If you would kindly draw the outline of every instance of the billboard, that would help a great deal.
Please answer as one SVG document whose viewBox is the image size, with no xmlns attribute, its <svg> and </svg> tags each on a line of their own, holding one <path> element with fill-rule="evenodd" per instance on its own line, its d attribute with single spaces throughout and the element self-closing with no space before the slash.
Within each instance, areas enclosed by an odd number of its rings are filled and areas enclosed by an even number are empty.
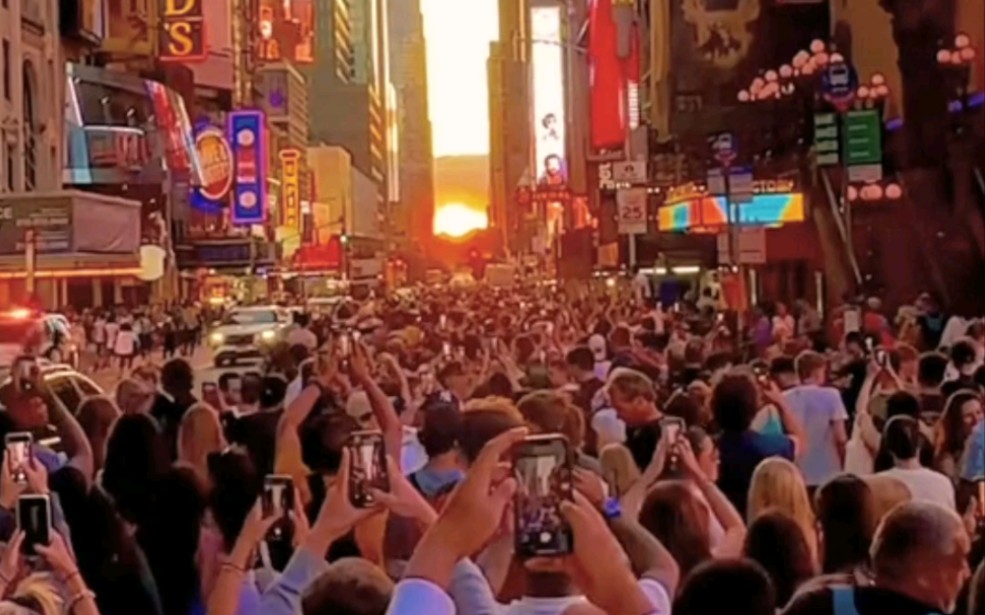
<svg viewBox="0 0 985 615">
<path fill-rule="evenodd" d="M 196 209 L 209 213 L 216 213 L 226 206 L 229 194 L 233 186 L 233 153 L 226 134 L 222 129 L 207 123 L 201 123 L 196 127 L 195 146 L 201 165 L 201 185 L 192 190 L 192 204 Z"/>
<path fill-rule="evenodd" d="M 207 58 L 206 39 L 206 29 L 203 11 L 203 0 L 162 0 L 160 8 L 161 12 L 159 22 L 159 59 L 163 62 L 202 62 Z"/>
<path fill-rule="evenodd" d="M 717 232 L 729 223 L 728 209 L 725 197 L 715 196 L 702 196 L 663 206 L 658 211 L 658 227 L 661 232 Z M 752 202 L 737 204 L 739 224 L 747 225 L 781 226 L 787 223 L 805 221 L 804 195 L 800 193 L 761 193 L 753 196 Z"/>
<path fill-rule="evenodd" d="M 231 219 L 234 224 L 243 225 L 262 224 L 266 217 L 267 140 L 265 118 L 261 111 L 232 111 L 228 117 L 228 131 L 233 154 L 234 183 Z"/>
<path fill-rule="evenodd" d="M 105 13 L 106 37 L 103 41 L 100 51 L 111 54 L 149 56 L 153 56 L 158 17 L 152 0 L 108 0 Z"/>
<path fill-rule="evenodd" d="M 532 78 L 536 169 L 537 185 L 542 186 L 557 186 L 567 184 L 565 114 L 564 49 L 562 39 L 562 17 L 560 7 L 533 7 L 531 11 L 531 44 Z"/>
<path fill-rule="evenodd" d="M 274 62 L 282 60 L 297 64 L 306 64 L 314 62 L 315 13 L 314 0 L 259 0 L 259 28 L 258 47 L 256 57 L 261 62 Z"/>
<path fill-rule="evenodd" d="M 296 232 L 300 230 L 300 172 L 301 154 L 298 149 L 291 148 L 280 151 L 279 155 L 281 166 L 281 185 L 282 195 L 281 200 L 283 213 L 282 218 L 282 226 Z"/>
</svg>

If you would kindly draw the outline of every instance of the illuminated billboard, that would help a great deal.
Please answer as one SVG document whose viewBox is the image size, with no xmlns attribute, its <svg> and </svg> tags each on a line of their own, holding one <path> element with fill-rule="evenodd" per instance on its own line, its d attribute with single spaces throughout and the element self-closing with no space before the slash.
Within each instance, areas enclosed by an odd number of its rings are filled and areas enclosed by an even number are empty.
<svg viewBox="0 0 985 615">
<path fill-rule="evenodd" d="M 228 129 L 233 153 L 234 183 L 234 196 L 231 217 L 233 223 L 239 225 L 262 224 L 266 218 L 267 142 L 264 113 L 257 111 L 236 111 L 230 113 L 228 119 Z"/>
<path fill-rule="evenodd" d="M 282 218 L 283 226 L 296 232 L 300 229 L 300 170 L 301 154 L 299 149 L 283 149 L 279 154 L 281 165 L 281 201 L 283 214 Z"/>
<path fill-rule="evenodd" d="M 560 7 L 533 7 L 531 11 L 532 78 L 536 169 L 537 183 L 541 186 L 557 186 L 567 184 L 567 168 L 566 161 L 564 55 L 561 12 Z"/>
<path fill-rule="evenodd" d="M 163 0 L 160 5 L 159 60 L 166 62 L 202 62 L 207 58 L 206 39 L 206 29 L 203 11 L 204 0 Z"/>
<path fill-rule="evenodd" d="M 259 0 L 259 28 L 258 47 L 256 57 L 261 62 L 274 62 L 282 60 L 297 64 L 305 64 L 314 62 L 315 12 L 314 0 Z"/>
<path fill-rule="evenodd" d="M 224 131 L 217 127 L 204 123 L 196 127 L 195 145 L 200 161 L 202 173 L 202 184 L 193 189 L 192 204 L 199 210 L 214 213 L 218 212 L 225 206 L 230 192 L 233 186 L 233 154 L 227 137 Z"/>
<path fill-rule="evenodd" d="M 716 233 L 729 223 L 725 198 L 718 196 L 702 196 L 663 206 L 658 211 L 658 227 L 661 232 L 709 232 Z M 801 222 L 805 220 L 804 198 L 802 193 L 777 193 L 773 194 L 756 194 L 751 201 L 736 205 L 740 223 L 747 225 L 780 226 L 792 222 Z"/>
</svg>

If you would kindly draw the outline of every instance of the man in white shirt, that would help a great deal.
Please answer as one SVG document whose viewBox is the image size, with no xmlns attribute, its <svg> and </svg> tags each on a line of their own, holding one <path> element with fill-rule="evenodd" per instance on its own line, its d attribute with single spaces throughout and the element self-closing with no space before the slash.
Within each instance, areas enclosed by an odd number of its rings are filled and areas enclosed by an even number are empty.
<svg viewBox="0 0 985 615">
<path fill-rule="evenodd" d="M 843 467 L 847 440 L 846 422 L 848 418 L 840 393 L 837 389 L 823 385 L 826 379 L 827 362 L 824 356 L 812 351 L 804 351 L 796 358 L 795 365 L 801 384 L 785 392 L 783 397 L 790 410 L 805 428 L 806 440 L 796 461 L 803 474 L 806 486 L 816 488 L 840 473 Z"/>
<path fill-rule="evenodd" d="M 894 468 L 878 474 L 894 478 L 906 485 L 914 501 L 927 501 L 935 503 L 951 510 L 956 510 L 955 491 L 952 482 L 944 475 L 921 466 L 919 461 L 920 447 L 920 431 L 918 419 L 902 415 L 893 417 L 885 426 L 883 440 L 887 449 L 893 458 Z"/>
</svg>

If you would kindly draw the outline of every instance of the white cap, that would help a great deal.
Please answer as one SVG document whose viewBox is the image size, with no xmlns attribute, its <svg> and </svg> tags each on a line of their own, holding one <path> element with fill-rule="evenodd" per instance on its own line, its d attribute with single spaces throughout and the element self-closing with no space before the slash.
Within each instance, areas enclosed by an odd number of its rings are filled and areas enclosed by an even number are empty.
<svg viewBox="0 0 985 615">
<path fill-rule="evenodd" d="M 594 356 L 596 362 L 604 361 L 607 357 L 607 344 L 605 338 L 599 334 L 593 334 L 588 340 L 588 346 Z"/>
</svg>

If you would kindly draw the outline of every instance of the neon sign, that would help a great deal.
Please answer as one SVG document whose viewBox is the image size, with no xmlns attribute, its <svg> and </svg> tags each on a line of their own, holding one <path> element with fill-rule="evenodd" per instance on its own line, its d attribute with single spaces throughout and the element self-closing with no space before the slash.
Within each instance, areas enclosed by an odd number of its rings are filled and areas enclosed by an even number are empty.
<svg viewBox="0 0 985 615">
<path fill-rule="evenodd" d="M 706 195 L 663 206 L 658 211 L 658 227 L 661 232 L 714 232 L 730 223 L 725 197 Z M 750 202 L 739 204 L 735 207 L 738 213 L 739 223 L 744 225 L 777 226 L 792 222 L 801 222 L 805 220 L 804 196 L 800 193 L 788 193 L 784 194 L 756 194 Z"/>
<path fill-rule="evenodd" d="M 205 25 L 203 10 L 203 0 L 164 0 L 160 22 L 160 42 L 159 57 L 161 61 L 182 62 L 200 62 L 207 59 Z"/>
<path fill-rule="evenodd" d="M 266 219 L 267 182 L 266 165 L 267 150 L 265 118 L 261 111 L 234 111 L 229 114 L 228 121 L 230 140 L 233 152 L 234 200 L 231 215 L 232 222 L 239 225 L 260 224 Z"/>
<path fill-rule="evenodd" d="M 300 151 L 296 149 L 285 149 L 280 152 L 283 218 L 283 225 L 292 230 L 298 230 L 300 226 Z"/>
<path fill-rule="evenodd" d="M 199 188 L 199 192 L 202 197 L 210 201 L 217 202 L 224 200 L 228 195 L 233 183 L 233 155 L 232 150 L 226 137 L 220 129 L 209 126 L 197 133 L 195 140 L 195 145 L 201 162 L 202 172 L 202 184 Z"/>
</svg>

